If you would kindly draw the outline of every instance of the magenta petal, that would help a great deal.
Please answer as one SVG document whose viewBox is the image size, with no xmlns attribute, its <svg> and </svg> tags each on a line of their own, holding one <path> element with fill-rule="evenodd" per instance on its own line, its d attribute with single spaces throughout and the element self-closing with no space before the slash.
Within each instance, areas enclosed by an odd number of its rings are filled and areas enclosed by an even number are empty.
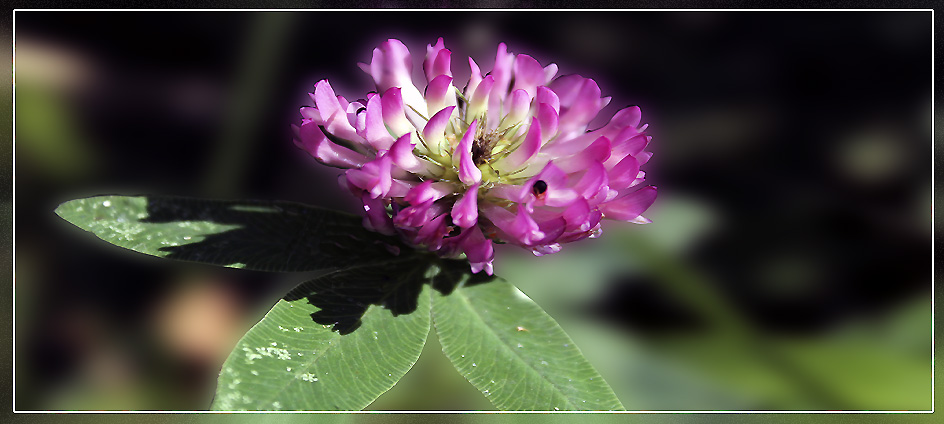
<svg viewBox="0 0 944 424">
<path fill-rule="evenodd" d="M 648 162 L 648 161 L 651 157 L 653 153 L 651 152 L 647 152 L 643 151 L 635 155 L 640 165 L 643 165 Z"/>
<path fill-rule="evenodd" d="M 557 253 L 561 251 L 562 247 L 560 243 L 554 243 L 552 244 L 540 245 L 532 247 L 532 253 L 536 256 L 542 256 Z"/>
<path fill-rule="evenodd" d="M 538 104 L 544 103 L 550 105 L 559 115 L 560 109 L 560 100 L 558 96 L 554 91 L 549 88 L 545 86 L 541 86 L 537 88 L 536 98 L 535 99 Z"/>
<path fill-rule="evenodd" d="M 557 74 L 559 69 L 557 65 L 552 63 L 544 68 L 544 80 L 541 85 L 545 85 L 551 82 Z"/>
<path fill-rule="evenodd" d="M 418 184 L 416 181 L 408 181 L 396 178 L 392 178 L 390 188 L 386 195 L 388 197 L 403 197 Z"/>
<path fill-rule="evenodd" d="M 484 270 L 488 275 L 492 275 L 493 271 L 494 252 L 491 240 L 485 238 L 478 226 L 473 226 L 472 228 L 462 231 L 467 234 L 462 238 L 460 245 L 469 260 L 471 269 L 474 274 Z"/>
<path fill-rule="evenodd" d="M 433 203 L 431 200 L 423 203 L 411 205 L 400 209 L 393 218 L 393 222 L 396 226 L 401 228 L 406 227 L 419 227 L 429 222 L 431 217 L 428 213 Z"/>
<path fill-rule="evenodd" d="M 432 76 L 433 78 L 444 75 L 452 77 L 451 68 L 451 53 L 448 49 L 443 49 L 437 55 L 433 64 L 432 68 L 426 76 Z"/>
<path fill-rule="evenodd" d="M 425 170 L 425 168 L 413 153 L 414 144 L 412 141 L 412 133 L 406 133 L 397 140 L 392 146 L 388 154 L 391 158 L 394 164 L 405 170 L 416 173 Z"/>
<path fill-rule="evenodd" d="M 566 223 L 565 231 L 575 231 L 573 230 L 588 231 L 590 228 L 589 220 L 590 216 L 590 207 L 586 199 L 579 199 L 575 202 L 564 211 L 563 216 Z"/>
<path fill-rule="evenodd" d="M 588 200 L 592 200 L 594 204 L 606 199 L 598 199 L 596 196 L 604 189 L 603 197 L 608 192 L 607 187 L 609 183 L 606 170 L 600 163 L 594 163 L 589 165 L 584 173 L 573 187 L 580 197 Z"/>
<path fill-rule="evenodd" d="M 412 84 L 411 80 L 412 68 L 412 59 L 409 50 L 401 41 L 394 39 L 389 39 L 373 50 L 373 56 L 370 65 L 370 72 L 379 90 L 384 91 L 392 87 L 399 86 L 405 82 Z"/>
<path fill-rule="evenodd" d="M 575 95 L 572 92 L 567 98 L 561 93 L 561 111 L 560 122 L 561 132 L 564 133 L 584 131 L 590 122 L 606 104 L 607 100 L 601 99 L 601 92 L 599 86 L 591 79 L 579 77 L 581 81 Z"/>
<path fill-rule="evenodd" d="M 611 201 L 598 205 L 606 218 L 625 221 L 630 221 L 636 219 L 652 205 L 655 200 L 657 193 L 657 188 L 654 186 L 648 186 L 636 191 L 628 193 Z"/>
<path fill-rule="evenodd" d="M 559 117 L 557 111 L 550 104 L 544 103 L 538 103 L 538 109 L 537 118 L 540 123 L 543 135 L 542 140 L 542 145 L 547 142 L 557 134 L 559 123 Z"/>
<path fill-rule="evenodd" d="M 435 46 L 427 45 L 427 54 L 423 66 L 424 71 L 428 82 L 440 75 L 452 75 L 449 67 L 450 51 L 444 47 L 444 42 L 441 36 Z"/>
<path fill-rule="evenodd" d="M 495 79 L 493 75 L 489 75 L 484 77 L 469 100 L 466 116 L 466 121 L 477 119 L 482 115 L 489 98 L 489 93 L 495 83 Z"/>
<path fill-rule="evenodd" d="M 451 214 L 454 223 L 464 229 L 471 227 L 476 224 L 478 218 L 477 201 L 479 184 L 473 184 L 454 205 L 452 209 Z"/>
<path fill-rule="evenodd" d="M 456 96 L 452 85 L 453 77 L 446 75 L 440 75 L 431 80 L 427 87 L 426 91 L 427 109 L 430 114 L 434 114 L 447 107 L 456 105 Z"/>
<path fill-rule="evenodd" d="M 473 59 L 470 56 L 469 61 L 470 72 L 471 72 L 469 81 L 466 87 L 464 92 L 466 96 L 470 96 L 475 90 L 483 78 L 480 69 Z"/>
<path fill-rule="evenodd" d="M 358 168 L 364 165 L 369 159 L 365 156 L 352 150 L 329 141 L 321 129 L 313 122 L 303 123 L 299 130 L 299 138 L 295 140 L 297 145 L 308 152 L 320 162 L 327 165 L 340 168 Z"/>
<path fill-rule="evenodd" d="M 516 90 L 511 93 L 509 110 L 507 114 L 503 119 L 500 129 L 509 128 L 522 122 L 528 114 L 531 100 L 528 94 L 525 90 Z"/>
<path fill-rule="evenodd" d="M 361 197 L 366 214 L 363 221 L 363 225 L 370 230 L 387 235 L 393 235 L 395 232 L 391 218 L 388 216 L 382 199 L 373 198 L 365 191 Z"/>
<path fill-rule="evenodd" d="M 641 109 L 637 106 L 630 106 L 616 112 L 610 121 L 616 123 L 621 127 L 638 127 L 641 120 Z"/>
<path fill-rule="evenodd" d="M 640 165 L 636 158 L 631 155 L 627 155 L 618 163 L 609 170 L 608 175 L 611 186 L 618 189 L 629 187 L 637 177 Z"/>
<path fill-rule="evenodd" d="M 546 81 L 546 77 L 544 69 L 537 60 L 526 54 L 518 54 L 514 63 L 514 70 L 515 80 L 514 89 L 522 89 L 529 93 L 529 97 L 535 97 L 536 93 L 536 89 L 539 85 L 543 85 Z"/>
<path fill-rule="evenodd" d="M 319 112 L 323 118 L 335 115 L 342 111 L 340 104 L 330 84 L 327 80 L 322 80 L 316 83 L 314 92 L 312 97 Z"/>
<path fill-rule="evenodd" d="M 511 82 L 515 55 L 507 52 L 507 47 L 504 43 L 500 43 L 496 55 L 495 63 L 490 74 L 494 77 L 499 89 L 507 91 L 507 90 Z"/>
<path fill-rule="evenodd" d="M 398 138 L 404 134 L 412 131 L 413 127 L 407 119 L 404 112 L 404 105 L 400 88 L 394 87 L 385 91 L 381 98 L 381 104 L 382 116 L 384 123 L 395 138 Z"/>
<path fill-rule="evenodd" d="M 417 233 L 416 238 L 417 244 L 425 244 L 432 250 L 439 250 L 442 246 L 443 238 L 450 233 L 451 229 L 446 224 L 446 219 L 450 214 L 443 213 L 424 224 Z"/>
<path fill-rule="evenodd" d="M 392 183 L 390 174 L 392 162 L 389 156 L 382 156 L 366 164 L 359 169 L 354 169 L 348 170 L 346 174 L 349 182 L 362 189 L 368 192 L 372 198 L 385 197 L 389 191 Z"/>
<path fill-rule="evenodd" d="M 564 172 L 568 174 L 578 172 L 587 168 L 594 164 L 599 164 L 607 160 L 611 153 L 611 142 L 605 137 L 600 137 L 584 149 L 570 156 L 560 159 L 555 160 L 555 164 Z"/>
<path fill-rule="evenodd" d="M 528 211 L 526 207 L 519 206 L 517 215 L 511 226 L 508 230 L 511 235 L 515 236 L 518 242 L 525 245 L 531 245 L 543 239 L 545 235 L 540 229 L 537 223 Z"/>
<path fill-rule="evenodd" d="M 481 182 L 482 174 L 473 161 L 471 153 L 472 144 L 477 128 L 478 120 L 472 122 L 457 146 L 453 156 L 453 161 L 454 165 L 458 165 L 458 171 L 459 179 L 465 184 L 470 185 Z"/>
<path fill-rule="evenodd" d="M 388 150 L 394 142 L 394 139 L 387 130 L 384 124 L 381 99 L 379 95 L 374 95 L 369 100 L 367 105 L 365 125 L 365 137 L 368 143 L 376 150 Z"/>
<path fill-rule="evenodd" d="M 346 110 L 341 104 L 330 85 L 325 79 L 316 83 L 314 95 L 312 96 L 314 100 L 328 132 L 341 138 L 354 142 L 363 142 L 352 125 L 348 122 Z"/>
<path fill-rule="evenodd" d="M 431 117 L 423 129 L 422 134 L 427 146 L 432 149 L 434 154 L 441 155 L 447 150 L 445 135 L 445 130 L 456 106 L 451 106 L 441 110 Z"/>
</svg>

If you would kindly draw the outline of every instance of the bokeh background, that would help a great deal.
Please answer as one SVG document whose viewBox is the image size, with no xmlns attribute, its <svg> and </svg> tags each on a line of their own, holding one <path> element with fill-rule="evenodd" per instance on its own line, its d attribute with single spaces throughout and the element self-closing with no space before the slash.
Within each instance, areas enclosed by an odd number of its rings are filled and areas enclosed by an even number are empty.
<svg viewBox="0 0 944 424">
<path fill-rule="evenodd" d="M 325 78 L 347 99 L 361 98 L 374 86 L 355 63 L 369 61 L 372 48 L 387 38 L 400 38 L 412 49 L 418 76 L 426 44 L 445 36 L 458 82 L 469 73 L 464 58 L 471 55 L 484 70 L 491 69 L 497 44 L 596 80 L 612 99 L 599 125 L 621 107 L 639 105 L 652 133 L 655 156 L 645 169 L 661 193 L 646 226 L 610 222 L 601 239 L 568 246 L 558 255 L 536 258 L 517 250 L 499 250 L 495 272 L 513 282 L 558 320 L 630 410 L 927 410 L 931 408 L 932 167 L 931 12 L 410 12 L 17 12 L 15 39 L 15 145 L 3 143 L 4 158 L 15 152 L 14 179 L 0 182 L 15 189 L 15 410 L 201 410 L 210 405 L 218 369 L 238 338 L 305 275 L 263 273 L 160 260 L 110 246 L 58 219 L 53 211 L 62 201 L 99 194 L 154 194 L 290 200 L 357 212 L 357 205 L 335 182 L 336 169 L 321 166 L 292 143 L 290 129 L 315 82 Z M 433 336 L 415 368 L 369 408 L 377 410 L 489 410 L 492 406 L 452 369 Z M 13 200 L 6 196 L 0 204 L 8 217 Z"/>
</svg>

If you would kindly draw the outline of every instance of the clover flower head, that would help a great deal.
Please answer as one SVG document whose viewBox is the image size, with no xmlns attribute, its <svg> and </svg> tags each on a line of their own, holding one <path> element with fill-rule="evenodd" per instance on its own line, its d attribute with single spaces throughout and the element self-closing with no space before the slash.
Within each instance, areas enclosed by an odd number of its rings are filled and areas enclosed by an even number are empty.
<svg viewBox="0 0 944 424">
<path fill-rule="evenodd" d="M 302 124 L 294 127 L 295 143 L 325 165 L 346 169 L 339 182 L 363 202 L 366 228 L 388 235 L 397 234 L 412 245 L 429 249 L 444 257 L 466 254 L 473 272 L 493 273 L 494 243 L 508 243 L 521 246 L 540 256 L 561 251 L 561 244 L 601 236 L 601 218 L 640 223 L 651 222 L 642 215 L 656 199 L 656 186 L 642 186 L 646 174 L 639 169 L 652 155 L 645 150 L 651 139 L 641 122 L 640 108 L 632 106 L 620 110 L 601 128 L 590 130 L 588 125 L 609 102 L 594 80 L 577 75 L 557 76 L 557 65 L 542 66 L 532 56 L 510 53 L 504 43 L 499 45 L 493 69 L 484 76 L 473 58 L 468 59 L 471 75 L 463 90 L 458 90 L 451 71 L 451 54 L 441 37 L 435 45 L 428 45 L 423 66 L 427 84 L 423 93 L 413 84 L 411 55 L 404 43 L 392 38 L 374 49 L 370 63 L 358 65 L 373 78 L 378 91 L 354 102 L 336 94 L 327 80 L 318 81 L 311 96 L 315 106 L 301 108 Z"/>
</svg>

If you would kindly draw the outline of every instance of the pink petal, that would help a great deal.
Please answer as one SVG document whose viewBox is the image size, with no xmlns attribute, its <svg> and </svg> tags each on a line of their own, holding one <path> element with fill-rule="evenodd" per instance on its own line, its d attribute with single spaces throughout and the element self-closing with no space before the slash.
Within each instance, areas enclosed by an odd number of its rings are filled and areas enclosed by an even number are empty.
<svg viewBox="0 0 944 424">
<path fill-rule="evenodd" d="M 603 203 L 598 206 L 606 218 L 625 221 L 630 221 L 636 219 L 652 205 L 656 198 L 657 190 L 656 186 L 648 186 L 641 189 L 626 194 L 609 202 Z"/>
<path fill-rule="evenodd" d="M 441 36 L 435 46 L 427 45 L 427 54 L 423 64 L 423 68 L 427 78 L 427 81 L 431 81 L 435 78 L 441 75 L 445 75 L 452 76 L 450 69 L 450 60 L 451 52 L 444 47 L 444 42 Z"/>
<path fill-rule="evenodd" d="M 549 105 L 559 114 L 560 110 L 560 100 L 558 96 L 554 91 L 549 88 L 545 86 L 541 86 L 537 88 L 536 100 L 538 104 L 545 103 Z"/>
<path fill-rule="evenodd" d="M 469 60 L 469 64 L 471 73 L 469 81 L 465 89 L 464 93 L 467 97 L 471 95 L 476 89 L 478 85 L 482 80 L 482 75 L 480 69 L 473 59 L 470 56 Z"/>
<path fill-rule="evenodd" d="M 552 243 L 554 244 L 541 245 L 532 247 L 532 253 L 536 256 L 542 256 L 557 253 L 561 251 L 562 247 L 560 243 Z"/>
<path fill-rule="evenodd" d="M 495 63 L 490 74 L 494 77 L 496 83 L 500 90 L 507 92 L 512 77 L 513 67 L 515 56 L 507 51 L 507 47 L 504 43 L 500 43 L 496 55 Z"/>
<path fill-rule="evenodd" d="M 515 60 L 514 67 L 515 83 L 513 89 L 522 89 L 526 91 L 532 99 L 536 94 L 536 89 L 539 85 L 543 85 L 546 81 L 546 75 L 544 69 L 537 60 L 526 54 L 518 54 Z"/>
<path fill-rule="evenodd" d="M 492 275 L 493 271 L 494 252 L 491 240 L 485 238 L 478 226 L 474 226 L 462 232 L 467 234 L 462 239 L 460 245 L 469 260 L 471 269 L 474 274 L 484 270 L 488 275 Z"/>
<path fill-rule="evenodd" d="M 425 126 L 422 131 L 423 139 L 435 155 L 442 155 L 448 148 L 445 136 L 445 129 L 448 124 L 454 110 L 456 106 L 451 106 L 441 110 L 431 117 Z"/>
<path fill-rule="evenodd" d="M 361 130 L 365 128 L 366 106 L 359 101 L 355 101 L 348 104 L 348 105 L 345 109 L 348 122 L 355 130 L 359 137 L 364 138 Z"/>
<path fill-rule="evenodd" d="M 393 235 L 395 232 L 391 218 L 388 216 L 382 199 L 377 198 L 373 198 L 365 191 L 361 197 L 366 214 L 362 223 L 367 229 L 387 235 Z"/>
<path fill-rule="evenodd" d="M 546 235 L 540 229 L 537 223 L 528 211 L 526 207 L 519 207 L 517 215 L 511 226 L 507 231 L 513 236 L 522 244 L 527 245 L 531 245 L 543 239 Z"/>
<path fill-rule="evenodd" d="M 401 89 L 396 86 L 385 91 L 381 98 L 382 112 L 382 116 L 384 123 L 395 138 L 399 138 L 404 134 L 412 131 L 413 127 L 406 118 L 404 111 L 404 105 L 401 93 Z"/>
<path fill-rule="evenodd" d="M 609 182 L 605 168 L 599 163 L 594 163 L 589 165 L 584 173 L 573 187 L 580 197 L 588 200 L 595 204 L 605 200 L 605 197 L 608 192 L 608 186 Z M 604 198 L 597 198 L 598 195 L 604 196 Z"/>
<path fill-rule="evenodd" d="M 503 119 L 502 124 L 498 127 L 501 129 L 509 128 L 522 122 L 528 114 L 530 106 L 530 98 L 525 90 L 516 90 L 511 94 L 510 101 L 510 106 L 507 115 Z"/>
<path fill-rule="evenodd" d="M 451 230 L 446 224 L 446 218 L 450 215 L 443 213 L 424 224 L 417 233 L 416 240 L 419 244 L 427 244 L 431 250 L 439 250 L 442 246 L 443 238 L 449 234 Z"/>
<path fill-rule="evenodd" d="M 364 135 L 368 143 L 376 150 L 389 150 L 395 139 L 391 135 L 384 124 L 381 99 L 379 95 L 374 95 L 369 99 L 366 112 L 365 129 Z"/>
<path fill-rule="evenodd" d="M 579 199 L 563 212 L 563 217 L 566 223 L 565 231 L 572 231 L 576 230 L 587 231 L 591 228 L 589 221 L 590 215 L 590 207 L 588 203 L 585 199 Z"/>
<path fill-rule="evenodd" d="M 415 204 L 437 200 L 447 195 L 452 193 L 454 189 L 452 184 L 444 182 L 433 182 L 433 180 L 426 180 L 412 188 L 409 193 L 405 195 L 404 200 L 411 204 Z"/>
<path fill-rule="evenodd" d="M 636 178 L 639 171 L 640 163 L 631 155 L 627 155 L 619 162 L 608 171 L 608 175 L 611 186 L 618 189 L 622 188 L 629 187 Z"/>
<path fill-rule="evenodd" d="M 406 133 L 398 139 L 392 146 L 388 154 L 391 158 L 394 164 L 403 169 L 414 173 L 418 173 L 425 170 L 425 166 L 420 161 L 413 153 L 414 144 L 412 140 L 412 133 Z"/>
<path fill-rule="evenodd" d="M 611 142 L 605 137 L 600 137 L 589 146 L 576 154 L 563 158 L 556 159 L 555 164 L 564 172 L 570 174 L 586 169 L 593 164 L 598 164 L 607 160 L 611 153 Z"/>
<path fill-rule="evenodd" d="M 394 178 L 392 178 L 390 188 L 386 196 L 391 197 L 403 197 L 418 184 L 416 181 L 410 181 Z"/>
<path fill-rule="evenodd" d="M 552 106 L 546 103 L 539 103 L 537 117 L 543 132 L 542 145 L 546 143 L 556 136 L 559 124 L 559 116 Z"/>
<path fill-rule="evenodd" d="M 320 162 L 327 165 L 340 168 L 359 168 L 369 161 L 367 157 L 359 153 L 329 141 L 321 129 L 312 121 L 303 124 L 299 129 L 299 135 L 295 142 L 297 146 L 305 150 Z"/>
<path fill-rule="evenodd" d="M 651 152 L 647 152 L 643 151 L 635 155 L 640 164 L 641 165 L 642 165 L 648 162 L 648 161 L 651 157 L 653 153 Z"/>
<path fill-rule="evenodd" d="M 426 92 L 427 108 L 429 113 L 434 114 L 447 107 L 456 106 L 456 95 L 452 84 L 453 78 L 448 75 L 440 75 L 431 80 L 428 86 Z"/>
<path fill-rule="evenodd" d="M 551 82 L 554 78 L 559 70 L 557 64 L 552 63 L 544 68 L 544 80 L 540 85 L 545 85 Z"/>
<path fill-rule="evenodd" d="M 473 141 L 477 128 L 478 120 L 472 122 L 465 134 L 457 146 L 453 156 L 453 163 L 458 165 L 458 172 L 459 178 L 464 184 L 471 185 L 480 182 L 482 177 L 481 172 L 474 163 L 472 158 L 471 151 Z"/>
<path fill-rule="evenodd" d="M 574 75 L 570 75 L 555 80 L 551 87 L 560 95 L 561 104 L 560 125 L 562 134 L 577 133 L 585 131 L 590 122 L 600 111 L 608 101 L 601 98 L 601 90 L 594 80 Z M 553 86 L 558 83 L 564 87 L 560 90 Z"/>
<path fill-rule="evenodd" d="M 473 184 L 453 206 L 451 214 L 453 222 L 457 225 L 464 229 L 471 227 L 476 224 L 478 218 L 477 201 L 479 184 Z"/>
<path fill-rule="evenodd" d="M 493 75 L 489 75 L 484 77 L 469 100 L 469 105 L 467 106 L 466 121 L 477 119 L 482 115 L 489 98 L 489 93 L 495 83 L 495 79 Z"/>
<path fill-rule="evenodd" d="M 352 169 L 347 171 L 346 174 L 348 181 L 358 187 L 365 190 L 370 194 L 371 198 L 385 197 L 389 191 L 392 183 L 390 174 L 392 162 L 390 156 L 382 156 L 366 164 L 359 169 Z"/>
<path fill-rule="evenodd" d="M 317 83 L 312 97 L 315 102 L 320 114 L 324 121 L 324 125 L 328 132 L 340 138 L 354 142 L 360 142 L 362 139 L 356 133 L 354 128 L 347 119 L 346 111 L 341 104 L 327 80 L 322 80 Z"/>
</svg>

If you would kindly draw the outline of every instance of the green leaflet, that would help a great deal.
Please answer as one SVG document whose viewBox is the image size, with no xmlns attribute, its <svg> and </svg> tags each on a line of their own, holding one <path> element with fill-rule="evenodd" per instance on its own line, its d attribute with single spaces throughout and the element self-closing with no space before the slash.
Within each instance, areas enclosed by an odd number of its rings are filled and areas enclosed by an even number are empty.
<svg viewBox="0 0 944 424">
<path fill-rule="evenodd" d="M 465 283 L 446 296 L 434 294 L 433 305 L 434 323 L 444 351 L 460 373 L 484 394 L 500 410 L 623 410 L 622 406 L 612 390 L 553 319 L 512 284 L 499 279 L 484 284 Z"/>
<path fill-rule="evenodd" d="M 430 327 L 430 309 L 429 288 L 424 283 L 425 261 L 405 260 L 396 262 L 353 267 L 330 273 L 300 285 L 281 300 L 242 338 L 223 365 L 212 409 L 219 410 L 360 410 L 391 388 L 415 363 L 425 343 Z"/>
<path fill-rule="evenodd" d="M 257 270 L 290 272 L 342 267 L 372 261 L 388 260 L 403 247 L 398 241 L 364 229 L 356 216 L 291 202 L 273 201 L 223 201 L 161 196 L 100 196 L 65 202 L 55 210 L 60 217 L 112 244 L 142 253 L 166 258 Z"/>
</svg>

